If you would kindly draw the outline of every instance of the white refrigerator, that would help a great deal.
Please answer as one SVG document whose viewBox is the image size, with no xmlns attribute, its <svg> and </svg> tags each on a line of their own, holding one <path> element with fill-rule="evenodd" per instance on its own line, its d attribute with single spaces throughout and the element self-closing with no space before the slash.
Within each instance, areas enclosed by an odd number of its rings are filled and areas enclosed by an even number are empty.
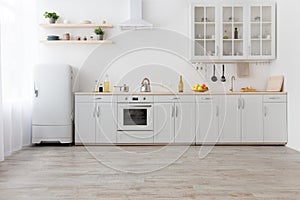
<svg viewBox="0 0 300 200">
<path fill-rule="evenodd" d="M 72 143 L 72 119 L 73 121 L 72 112 L 72 70 L 69 65 L 55 64 L 41 64 L 34 67 L 34 93 L 33 102 L 32 125 L 32 143 L 51 142 Z"/>
</svg>

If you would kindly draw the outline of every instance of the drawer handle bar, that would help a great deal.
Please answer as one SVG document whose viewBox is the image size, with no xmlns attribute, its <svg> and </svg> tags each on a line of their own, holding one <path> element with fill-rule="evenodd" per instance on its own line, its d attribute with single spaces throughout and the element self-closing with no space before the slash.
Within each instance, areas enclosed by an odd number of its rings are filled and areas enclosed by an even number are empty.
<svg viewBox="0 0 300 200">
<path fill-rule="evenodd" d="M 270 97 L 269 99 L 273 100 L 280 99 L 280 97 Z"/>
<path fill-rule="evenodd" d="M 200 99 L 205 100 L 212 100 L 212 98 L 208 97 L 203 97 Z"/>
</svg>

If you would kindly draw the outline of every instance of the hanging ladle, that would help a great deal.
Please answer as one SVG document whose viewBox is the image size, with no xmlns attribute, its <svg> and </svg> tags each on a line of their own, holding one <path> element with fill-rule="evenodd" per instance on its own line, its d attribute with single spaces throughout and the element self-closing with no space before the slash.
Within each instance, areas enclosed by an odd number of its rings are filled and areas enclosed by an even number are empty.
<svg viewBox="0 0 300 200">
<path fill-rule="evenodd" d="M 215 82 L 217 81 L 217 78 L 215 72 L 215 68 L 216 70 L 215 65 L 213 65 L 213 76 L 211 78 L 212 81 Z"/>
<path fill-rule="evenodd" d="M 225 67 L 223 63 L 222 68 L 222 75 L 220 80 L 222 81 L 220 82 L 226 82 L 226 79 L 224 74 L 225 72 Z"/>
</svg>

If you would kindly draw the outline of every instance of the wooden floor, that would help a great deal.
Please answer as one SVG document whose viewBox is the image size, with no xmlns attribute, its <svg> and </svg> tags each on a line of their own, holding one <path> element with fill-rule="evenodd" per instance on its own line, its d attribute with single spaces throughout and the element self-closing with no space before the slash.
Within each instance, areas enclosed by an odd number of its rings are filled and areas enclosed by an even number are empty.
<svg viewBox="0 0 300 200">
<path fill-rule="evenodd" d="M 29 147 L 17 152 L 0 163 L 0 199 L 10 200 L 15 199 L 134 199 L 224 199 L 271 199 L 300 199 L 300 153 L 282 146 L 276 147 L 268 146 L 264 147 L 256 146 L 217 146 L 203 159 L 199 158 L 199 151 L 205 152 L 210 149 L 202 149 L 198 146 L 187 147 L 175 146 L 164 148 L 156 146 L 116 147 L 91 147 L 87 149 L 83 147 L 65 147 L 49 146 L 45 147 Z"/>
</svg>

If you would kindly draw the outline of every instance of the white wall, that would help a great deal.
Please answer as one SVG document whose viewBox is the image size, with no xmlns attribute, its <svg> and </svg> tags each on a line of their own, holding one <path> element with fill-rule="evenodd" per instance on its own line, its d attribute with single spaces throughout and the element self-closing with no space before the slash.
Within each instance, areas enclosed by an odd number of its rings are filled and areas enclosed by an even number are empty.
<svg viewBox="0 0 300 200">
<path fill-rule="evenodd" d="M 299 79 L 300 70 L 299 69 L 299 56 L 300 36 L 299 38 L 300 28 L 299 24 L 300 14 L 299 9 L 300 5 L 300 1 L 294 0 L 289 0 L 287 1 L 281 0 L 278 1 L 277 11 L 278 15 L 277 20 L 277 28 L 278 40 L 277 38 L 278 47 L 277 45 L 278 58 L 271 66 L 271 74 L 285 74 L 285 89 L 289 92 L 288 97 L 288 112 L 289 110 L 288 119 L 289 125 L 288 127 L 289 131 L 288 146 L 298 150 L 300 150 L 300 128 L 299 124 L 300 114 L 300 104 Z"/>
<path fill-rule="evenodd" d="M 94 22 L 101 22 L 104 18 L 109 23 L 113 24 L 115 28 L 107 30 L 107 37 L 115 37 L 121 32 L 117 25 L 128 18 L 129 14 L 129 0 L 92 0 L 80 1 L 66 0 L 62 1 L 58 0 L 50 1 L 39 1 L 39 8 L 37 14 L 39 23 L 45 22 L 42 16 L 45 11 L 56 11 L 61 17 L 60 22 L 66 19 L 74 23 L 79 22 L 84 19 L 88 19 Z M 158 27 L 174 31 L 189 37 L 189 29 L 190 3 L 196 1 L 188 0 L 143 0 L 143 12 L 144 18 Z M 66 45 L 62 46 L 54 45 L 48 45 L 40 44 L 40 62 L 62 62 L 70 64 L 78 69 L 85 65 L 86 60 L 95 50 L 97 46 L 91 45 Z M 251 86 L 261 90 L 265 90 L 269 69 L 269 65 L 254 64 L 251 68 L 251 76 L 243 79 L 237 79 L 236 86 L 237 91 L 242 87 Z M 220 83 L 213 84 L 209 81 L 212 74 L 212 67 L 208 65 L 198 72 L 202 74 L 203 78 L 190 81 L 196 83 L 208 82 L 213 90 L 223 90 L 224 86 L 228 91 L 229 85 L 229 80 L 224 85 Z M 53 30 L 45 30 L 40 28 L 40 37 L 44 39 L 47 34 L 62 34 L 69 31 L 74 36 L 78 35 L 83 36 L 88 36 L 93 35 L 93 30 L 63 30 L 59 29 Z M 226 71 L 227 81 L 232 75 L 236 75 L 235 65 L 226 65 Z M 175 90 L 178 80 L 177 73 L 169 79 L 175 82 L 165 84 L 173 86 Z M 86 90 L 92 90 L 95 79 L 91 77 L 90 83 L 83 87 Z M 101 66 L 101 58 L 97 62 L 98 66 Z M 197 73 L 195 70 L 187 73 Z M 158 76 L 161 74 L 153 74 L 153 76 Z M 219 71 L 222 66 L 218 66 Z M 173 9 L 165 9 L 169 7 Z M 185 75 L 190 77 L 190 74 Z M 126 69 L 127 66 L 122 67 Z"/>
</svg>

